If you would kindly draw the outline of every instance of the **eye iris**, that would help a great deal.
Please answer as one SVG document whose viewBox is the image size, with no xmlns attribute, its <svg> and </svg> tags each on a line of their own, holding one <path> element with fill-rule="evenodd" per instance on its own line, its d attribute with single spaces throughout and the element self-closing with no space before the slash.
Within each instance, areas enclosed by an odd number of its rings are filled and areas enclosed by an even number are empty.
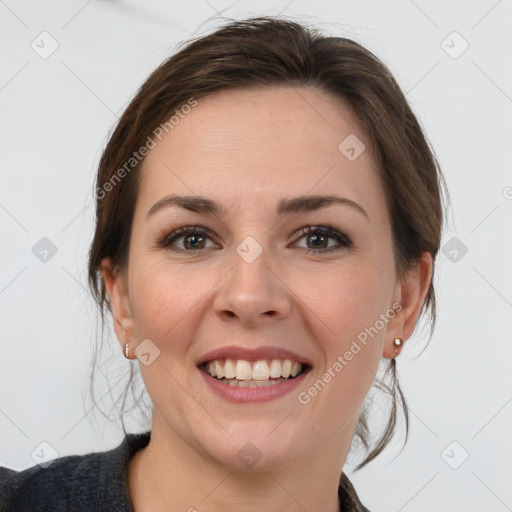
<svg viewBox="0 0 512 512">
<path fill-rule="evenodd" d="M 314 234 L 309 236 L 309 240 L 317 240 L 321 239 L 321 241 L 325 242 L 326 237 L 323 235 L 318 234 Z M 317 247 L 320 245 L 313 243 L 313 247 Z"/>
<path fill-rule="evenodd" d="M 192 239 L 199 240 L 199 241 L 204 243 L 204 237 L 203 237 L 199 235 L 188 235 L 184 237 L 185 243 L 185 247 L 188 249 L 190 245 L 186 242 L 189 241 Z M 194 243 L 192 243 L 192 248 L 203 248 L 203 246 L 199 247 Z"/>
</svg>

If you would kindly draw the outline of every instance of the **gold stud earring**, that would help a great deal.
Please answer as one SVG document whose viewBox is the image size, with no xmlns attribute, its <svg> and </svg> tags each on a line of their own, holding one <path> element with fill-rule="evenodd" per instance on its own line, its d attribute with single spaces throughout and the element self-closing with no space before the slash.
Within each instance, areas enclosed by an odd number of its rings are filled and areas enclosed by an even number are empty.
<svg viewBox="0 0 512 512">
<path fill-rule="evenodd" d="M 403 344 L 403 339 L 398 337 L 393 339 L 393 344 L 396 348 L 394 350 L 395 353 L 398 353 L 399 351 L 399 346 L 400 348 Z"/>
<path fill-rule="evenodd" d="M 130 344 L 128 343 L 126 343 L 125 348 L 124 355 L 126 359 L 131 359 L 130 356 L 129 352 L 130 348 Z"/>
</svg>

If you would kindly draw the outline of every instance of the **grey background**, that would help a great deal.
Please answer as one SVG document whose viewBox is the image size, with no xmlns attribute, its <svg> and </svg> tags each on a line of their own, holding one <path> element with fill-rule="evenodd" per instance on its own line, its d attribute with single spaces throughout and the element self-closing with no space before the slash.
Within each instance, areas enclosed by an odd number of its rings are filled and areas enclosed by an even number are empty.
<svg viewBox="0 0 512 512">
<path fill-rule="evenodd" d="M 435 1 L 296 1 L 271 2 L 208 0 L 178 1 L 0 1 L 1 72 L 0 77 L 0 219 L 2 258 L 0 268 L 0 436 L 0 465 L 21 469 L 35 464 L 34 452 L 55 450 L 58 456 L 111 449 L 121 441 L 120 424 L 106 422 L 86 397 L 92 342 L 96 332 L 96 312 L 86 290 L 86 260 L 93 227 L 93 176 L 109 130 L 142 81 L 183 40 L 210 32 L 224 21 L 221 16 L 235 18 L 278 13 L 307 21 L 332 34 L 354 38 L 368 47 L 390 67 L 427 132 L 444 171 L 453 202 L 437 265 L 439 320 L 429 348 L 419 356 L 427 340 L 418 330 L 398 358 L 399 375 L 410 410 L 410 437 L 402 453 L 402 434 L 379 457 L 360 472 L 351 472 L 357 460 L 350 456 L 344 469 L 371 512 L 452 510 L 499 512 L 512 509 L 512 372 L 512 280 L 511 271 L 512 184 L 510 143 L 512 136 L 511 0 Z M 120 379 L 128 367 L 114 338 L 109 344 Z M 103 403 L 120 391 L 115 377 L 99 385 Z"/>
</svg>

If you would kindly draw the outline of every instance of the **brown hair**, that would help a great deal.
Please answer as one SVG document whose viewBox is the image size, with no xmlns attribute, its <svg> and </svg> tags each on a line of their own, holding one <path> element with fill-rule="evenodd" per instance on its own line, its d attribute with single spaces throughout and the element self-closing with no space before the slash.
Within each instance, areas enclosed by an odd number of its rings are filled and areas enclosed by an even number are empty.
<svg viewBox="0 0 512 512">
<path fill-rule="evenodd" d="M 393 245 L 397 275 L 402 277 L 419 260 L 424 251 L 429 252 L 434 260 L 439 249 L 443 219 L 441 196 L 442 174 L 433 152 L 402 91 L 386 67 L 375 55 L 351 39 L 324 36 L 315 29 L 286 19 L 265 16 L 232 22 L 209 35 L 189 41 L 187 46 L 161 64 L 143 84 L 120 118 L 101 157 L 96 182 L 96 228 L 89 255 L 88 275 L 90 288 L 101 312 L 103 334 L 105 310 L 113 312 L 100 271 L 102 259 L 109 258 L 116 270 L 123 271 L 126 267 L 132 222 L 142 159 L 126 166 L 137 150 L 145 145 L 157 127 L 166 121 L 181 106 L 218 91 L 236 88 L 253 88 L 273 85 L 308 86 L 337 97 L 352 109 L 368 136 L 384 185 L 392 223 Z M 402 404 L 408 438 L 408 408 L 398 383 L 395 359 L 391 359 L 385 375 L 391 375 L 391 386 L 377 380 L 377 386 L 392 397 L 391 413 L 385 431 L 370 452 L 367 410 L 363 408 L 355 434 L 364 445 L 367 456 L 355 469 L 360 469 L 379 454 L 394 435 L 397 416 L 397 398 Z M 432 337 L 436 316 L 434 284 L 432 280 L 420 313 L 429 312 Z M 133 365 L 130 364 L 129 380 L 122 397 L 122 422 L 125 433 L 124 420 L 126 395 L 130 386 L 136 403 Z M 94 358 L 90 382 L 94 379 Z"/>
</svg>

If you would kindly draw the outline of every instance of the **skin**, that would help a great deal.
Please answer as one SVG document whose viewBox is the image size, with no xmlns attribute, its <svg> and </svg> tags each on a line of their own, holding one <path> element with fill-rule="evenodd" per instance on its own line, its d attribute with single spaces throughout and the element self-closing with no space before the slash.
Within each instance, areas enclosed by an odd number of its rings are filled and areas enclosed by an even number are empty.
<svg viewBox="0 0 512 512">
<path fill-rule="evenodd" d="M 139 364 L 146 388 L 154 406 L 152 436 L 148 447 L 134 455 L 128 470 L 131 497 L 136 511 L 226 511 L 339 510 L 337 491 L 339 477 L 354 435 L 363 402 L 373 382 L 381 358 L 394 358 L 393 337 L 411 337 L 431 280 L 432 258 L 427 252 L 403 280 L 395 272 L 390 219 L 384 193 L 367 138 L 353 114 L 340 100 L 311 88 L 271 87 L 260 90 L 225 91 L 200 99 L 198 104 L 145 158 L 134 217 L 126 271 L 117 273 L 106 259 L 101 270 L 113 305 L 114 327 L 121 347 L 130 342 L 132 351 L 143 339 L 149 339 L 162 351 L 150 366 Z M 295 351 L 313 361 L 313 369 L 299 390 L 267 403 L 237 405 L 223 400 L 208 389 L 195 364 L 205 352 L 233 343 L 252 348 L 269 344 Z M 403 307 L 306 406 L 298 402 L 297 393 L 308 389 L 349 348 L 360 332 L 373 324 L 398 301 Z M 360 204 L 368 218 L 353 207 L 337 205 L 278 218 L 274 212 L 280 198 L 316 194 L 336 194 Z M 162 209 L 146 220 L 149 208 L 169 193 L 205 196 L 223 203 L 227 216 L 195 213 L 175 206 Z M 336 247 L 339 241 L 331 238 L 318 242 L 300 234 L 302 228 L 329 222 L 352 241 L 353 247 L 321 253 L 327 247 Z M 173 245 L 182 253 L 158 246 L 159 237 L 185 225 L 207 227 L 213 235 L 198 245 L 190 237 L 177 239 Z M 350 161 L 337 149 L 341 141 L 353 132 L 368 148 L 354 161 Z M 263 253 L 249 264 L 235 250 L 248 235 L 259 241 Z M 249 440 L 261 451 L 261 460 L 248 469 L 236 455 Z"/>
</svg>

